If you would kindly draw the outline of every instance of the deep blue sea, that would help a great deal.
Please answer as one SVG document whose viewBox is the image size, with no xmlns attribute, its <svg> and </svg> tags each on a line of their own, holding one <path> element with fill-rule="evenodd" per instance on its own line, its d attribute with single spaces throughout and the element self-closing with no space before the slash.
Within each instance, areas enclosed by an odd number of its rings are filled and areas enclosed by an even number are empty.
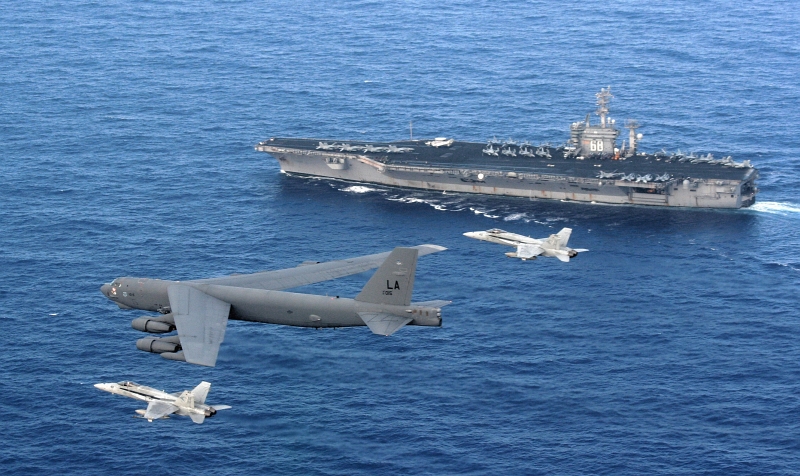
<svg viewBox="0 0 800 476">
<path fill-rule="evenodd" d="M 6 1 L 0 16 L 0 474 L 278 474 L 295 475 L 410 474 L 800 474 L 800 168 L 797 112 L 800 108 L 800 9 L 791 3 L 764 0 L 688 2 L 334 1 Z M 612 86 L 612 118 L 640 120 L 644 150 L 693 151 L 750 160 L 761 170 L 759 202 L 749 210 L 727 211 L 637 208 L 418 192 L 286 176 L 275 160 L 252 147 L 273 135 L 359 141 L 407 139 L 411 120 L 415 136 L 483 141 L 492 136 L 558 144 L 567 140 L 569 125 L 594 110 L 595 92 Z M 449 299 L 442 328 L 408 327 L 385 339 L 363 327 L 321 331 L 232 321 L 215 369 L 174 362 L 136 350 L 130 321 L 144 313 L 120 310 L 100 294 L 98 286 L 119 276 L 188 279 L 293 267 L 305 260 L 331 260 L 431 242 L 450 249 L 419 261 L 414 299 Z M 175 391 L 212 381 L 209 401 L 234 407 L 199 425 L 180 417 L 150 423 L 133 417 L 138 402 L 98 391 L 91 384 L 122 379 Z M 545 236 L 572 226 L 571 246 L 591 249 L 567 264 L 549 259 L 525 262 L 504 258 L 505 247 L 464 238 L 461 233 L 497 227 L 532 236 Z M 370 277 L 365 273 L 297 290 L 354 297 Z"/>
</svg>

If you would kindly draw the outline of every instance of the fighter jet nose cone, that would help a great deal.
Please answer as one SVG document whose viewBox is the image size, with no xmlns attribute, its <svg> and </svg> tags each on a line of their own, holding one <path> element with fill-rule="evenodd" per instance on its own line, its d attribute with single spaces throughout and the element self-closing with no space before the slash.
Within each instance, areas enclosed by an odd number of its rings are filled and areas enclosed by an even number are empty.
<svg viewBox="0 0 800 476">
<path fill-rule="evenodd" d="M 103 284 L 100 288 L 101 293 L 107 297 L 108 297 L 111 286 L 110 284 L 106 283 L 107 284 Z"/>
</svg>

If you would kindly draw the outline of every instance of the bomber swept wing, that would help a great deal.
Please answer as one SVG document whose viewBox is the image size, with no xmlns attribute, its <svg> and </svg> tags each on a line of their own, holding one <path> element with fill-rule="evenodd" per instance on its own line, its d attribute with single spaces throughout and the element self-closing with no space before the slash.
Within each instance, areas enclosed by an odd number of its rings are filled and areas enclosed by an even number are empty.
<svg viewBox="0 0 800 476">
<path fill-rule="evenodd" d="M 132 328 L 149 333 L 164 334 L 177 330 L 177 335 L 162 337 L 149 336 L 138 340 L 135 346 L 140 350 L 160 354 L 163 358 L 207 366 L 215 366 L 220 346 L 224 339 L 228 319 L 317 328 L 367 326 L 374 333 L 388 336 L 406 325 L 441 326 L 441 308 L 450 302 L 440 300 L 412 304 L 411 297 L 418 256 L 444 251 L 444 247 L 427 244 L 348 259 L 323 263 L 305 262 L 296 268 L 182 282 L 143 278 L 119 278 L 101 287 L 101 292 L 123 309 L 137 309 L 161 312 L 161 316 L 144 316 L 132 321 Z M 285 292 L 282 290 L 360 273 L 381 266 L 355 299 Z"/>
<path fill-rule="evenodd" d="M 190 283 L 205 284 L 213 284 L 271 290 L 284 290 L 330 280 L 361 273 L 379 267 L 391 252 L 380 253 L 342 260 L 311 264 L 304 264 L 295 268 L 277 270 L 207 279 L 194 280 Z M 411 247 L 418 250 L 418 255 L 423 256 L 446 250 L 446 248 L 436 245 L 424 244 Z"/>
<path fill-rule="evenodd" d="M 571 228 L 563 228 L 559 233 L 551 235 L 547 238 L 538 239 L 498 229 L 464 233 L 465 236 L 475 239 L 516 247 L 516 252 L 508 252 L 506 256 L 523 260 L 534 260 L 539 256 L 554 257 L 563 262 L 569 262 L 570 258 L 574 258 L 578 253 L 589 251 L 585 249 L 572 249 L 567 246 L 572 230 Z"/>
</svg>

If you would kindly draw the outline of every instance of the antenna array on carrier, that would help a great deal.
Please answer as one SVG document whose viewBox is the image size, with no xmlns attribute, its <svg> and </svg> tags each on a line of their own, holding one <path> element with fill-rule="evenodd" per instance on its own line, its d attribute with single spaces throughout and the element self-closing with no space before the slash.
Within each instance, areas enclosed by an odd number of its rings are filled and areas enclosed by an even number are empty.
<svg viewBox="0 0 800 476">
<path fill-rule="evenodd" d="M 630 130 L 629 134 L 630 152 L 630 156 L 636 153 L 637 139 L 642 139 L 642 134 L 636 134 L 636 129 L 640 128 L 640 124 L 635 119 L 630 119 L 626 121 L 626 125 L 624 126 Z"/>
<path fill-rule="evenodd" d="M 602 89 L 602 87 L 600 92 L 596 94 L 597 100 L 596 105 L 597 103 L 598 108 L 595 113 L 601 117 L 601 126 L 606 128 L 606 115 L 609 113 L 608 104 L 610 100 L 613 96 L 610 91 L 610 85 L 608 88 Z"/>
</svg>

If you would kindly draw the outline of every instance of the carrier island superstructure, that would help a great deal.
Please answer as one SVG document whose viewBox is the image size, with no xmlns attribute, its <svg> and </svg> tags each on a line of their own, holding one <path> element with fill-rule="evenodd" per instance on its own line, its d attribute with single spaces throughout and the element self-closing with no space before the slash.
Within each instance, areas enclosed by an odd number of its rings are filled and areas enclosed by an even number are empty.
<svg viewBox="0 0 800 476">
<path fill-rule="evenodd" d="M 589 114 L 584 121 L 571 124 L 569 141 L 563 146 L 536 145 L 493 139 L 486 143 L 464 142 L 447 138 L 385 142 L 338 141 L 303 138 L 271 138 L 258 144 L 256 150 L 268 153 L 278 160 L 282 171 L 286 173 L 392 186 L 431 190 L 596 203 L 681 207 L 738 208 L 752 206 L 758 189 L 754 183 L 759 173 L 748 161 L 736 162 L 729 156 L 716 160 L 711 154 L 703 155 L 659 152 L 654 154 L 637 151 L 637 143 L 642 138 L 637 121 L 627 121 L 628 138 L 617 144 L 620 131 L 608 116 L 608 106 L 611 95 L 609 87 L 597 94 L 597 123 L 591 123 Z"/>
</svg>

